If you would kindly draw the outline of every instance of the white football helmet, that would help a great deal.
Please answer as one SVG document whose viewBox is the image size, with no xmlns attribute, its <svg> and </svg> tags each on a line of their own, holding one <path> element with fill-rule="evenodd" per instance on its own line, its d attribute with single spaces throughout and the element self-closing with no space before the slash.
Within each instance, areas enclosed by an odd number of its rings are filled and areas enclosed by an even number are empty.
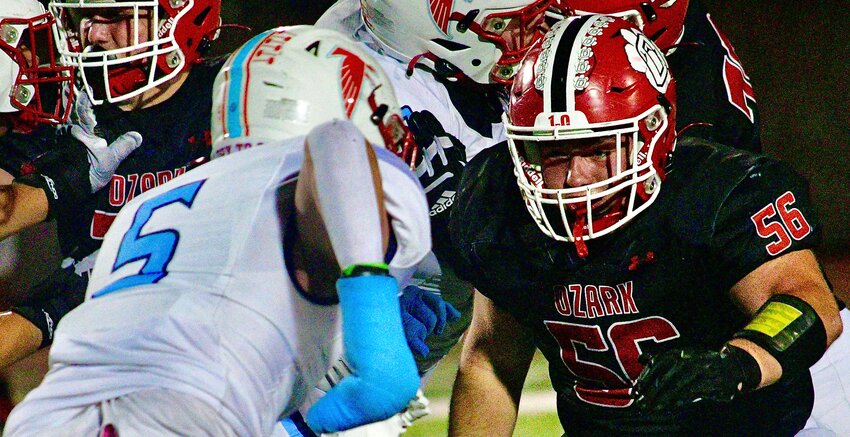
<svg viewBox="0 0 850 437">
<path fill-rule="evenodd" d="M 367 29 L 389 55 L 406 62 L 430 61 L 437 72 L 446 75 L 463 75 L 481 84 L 495 83 L 509 84 L 516 71 L 520 61 L 529 47 L 544 34 L 542 25 L 551 0 L 361 0 L 361 14 Z"/>
<path fill-rule="evenodd" d="M 217 36 L 221 21 L 220 14 L 221 0 L 57 0 L 49 2 L 49 8 L 57 19 L 56 34 L 57 46 L 64 64 L 75 66 L 93 103 L 120 102 L 141 94 L 166 82 L 188 67 L 200 61 L 202 55 Z M 129 43 L 124 47 L 99 47 L 89 43 L 90 33 L 93 23 L 110 24 L 122 20 L 129 20 Z"/>
<path fill-rule="evenodd" d="M 376 61 L 371 58 L 360 44 L 338 32 L 306 25 L 276 28 L 257 35 L 232 54 L 217 76 L 214 85 L 211 130 L 213 143 L 212 158 L 225 155 L 245 136 L 275 140 L 307 134 L 313 127 L 333 119 L 350 119 L 371 143 L 385 146 L 409 164 L 413 162 L 416 148 L 412 136 L 403 121 L 391 82 Z"/>
<path fill-rule="evenodd" d="M 73 69 L 59 65 L 53 41 L 52 27 L 56 24 L 52 15 L 46 12 L 43 6 L 36 0 L 3 0 L 0 4 L 0 112 L 6 113 L 21 111 L 35 117 L 35 121 L 43 122 L 60 123 L 67 119 L 71 106 L 70 102 L 71 94 L 63 91 L 63 87 L 69 87 L 73 82 Z"/>
</svg>

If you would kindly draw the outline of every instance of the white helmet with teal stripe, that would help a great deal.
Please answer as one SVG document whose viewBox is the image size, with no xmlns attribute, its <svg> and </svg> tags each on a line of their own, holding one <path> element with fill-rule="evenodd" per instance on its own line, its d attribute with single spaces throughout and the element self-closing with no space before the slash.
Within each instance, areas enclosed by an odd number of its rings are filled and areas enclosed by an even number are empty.
<svg viewBox="0 0 850 437">
<path fill-rule="evenodd" d="M 350 119 L 371 143 L 383 145 L 409 162 L 415 149 L 412 137 L 404 124 L 391 83 L 379 65 L 354 41 L 338 32 L 304 25 L 272 29 L 255 36 L 232 55 L 217 76 L 214 86 L 212 120 L 212 159 L 238 148 L 228 147 L 249 136 L 253 139 L 279 140 L 307 134 L 314 126 L 333 119 Z"/>
</svg>

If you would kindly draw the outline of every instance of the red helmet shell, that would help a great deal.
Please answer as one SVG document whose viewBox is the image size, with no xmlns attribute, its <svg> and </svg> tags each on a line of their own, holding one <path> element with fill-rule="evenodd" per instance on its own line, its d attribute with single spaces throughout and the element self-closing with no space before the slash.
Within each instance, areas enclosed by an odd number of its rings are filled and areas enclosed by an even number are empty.
<svg viewBox="0 0 850 437">
<path fill-rule="evenodd" d="M 679 42 L 684 30 L 684 22 L 690 0 L 646 0 L 642 1 L 628 0 L 555 0 L 553 8 L 567 16 L 574 15 L 600 14 L 620 16 L 637 24 L 648 37 L 664 50 Z"/>
</svg>

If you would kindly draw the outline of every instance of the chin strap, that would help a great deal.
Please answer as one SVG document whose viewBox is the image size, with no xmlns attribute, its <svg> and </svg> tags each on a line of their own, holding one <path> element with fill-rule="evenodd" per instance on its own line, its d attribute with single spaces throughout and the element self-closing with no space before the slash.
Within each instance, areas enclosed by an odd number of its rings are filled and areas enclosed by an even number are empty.
<svg viewBox="0 0 850 437">
<path fill-rule="evenodd" d="M 448 62 L 438 57 L 429 51 L 415 56 L 408 62 L 406 73 L 407 78 L 412 76 L 415 69 L 419 68 L 437 76 L 442 77 L 452 82 L 460 80 L 466 77 L 459 69 Z M 429 60 L 434 64 L 433 68 L 420 62 L 423 58 Z"/>
<path fill-rule="evenodd" d="M 588 254 L 588 250 L 587 245 L 584 239 L 585 233 L 587 226 L 586 215 L 581 215 L 575 222 L 572 230 L 574 241 L 576 247 L 576 251 L 579 257 L 583 259 L 587 258 Z"/>
</svg>

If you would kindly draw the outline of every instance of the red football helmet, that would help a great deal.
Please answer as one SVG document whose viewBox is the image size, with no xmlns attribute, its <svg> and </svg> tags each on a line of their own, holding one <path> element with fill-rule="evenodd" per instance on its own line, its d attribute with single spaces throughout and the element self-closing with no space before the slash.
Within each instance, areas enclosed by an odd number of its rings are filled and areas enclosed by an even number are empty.
<svg viewBox="0 0 850 437">
<path fill-rule="evenodd" d="M 56 39 L 63 63 L 75 66 L 94 104 L 124 101 L 156 87 L 173 78 L 183 70 L 200 61 L 201 57 L 216 36 L 221 23 L 220 12 L 222 0 L 107 0 L 56 0 L 49 3 L 49 7 L 58 20 Z M 127 46 L 106 48 L 91 44 L 89 33 L 93 25 L 100 23 L 108 25 L 123 20 L 130 20 Z"/>
<path fill-rule="evenodd" d="M 70 90 L 73 83 L 73 68 L 58 65 L 52 31 L 55 22 L 53 16 L 45 11 L 44 7 L 35 0 L 4 0 L 0 6 L 0 77 L 0 112 L 5 113 L 18 112 L 28 120 L 37 122 L 62 123 L 67 119 L 71 106 L 71 95 Z"/>
<path fill-rule="evenodd" d="M 580 255 L 585 246 L 583 241 L 607 234 L 626 223 L 652 203 L 659 193 L 668 157 L 675 146 L 675 85 L 662 52 L 632 22 L 609 16 L 590 15 L 568 18 L 555 24 L 542 41 L 531 49 L 522 64 L 511 89 L 509 110 L 504 119 L 518 183 L 530 213 L 545 234 L 558 240 L 576 242 Z M 589 139 L 612 139 L 617 166 L 606 171 L 607 178 L 580 186 L 546 188 L 544 183 L 541 153 L 544 148 L 567 144 L 576 139 L 586 144 Z"/>
<path fill-rule="evenodd" d="M 680 41 L 684 32 L 684 21 L 690 0 L 646 0 L 642 1 L 628 0 L 608 0 L 604 1 L 592 0 L 554 0 L 553 9 L 567 16 L 576 15 L 603 14 L 623 17 L 635 24 L 664 51 Z"/>
</svg>

